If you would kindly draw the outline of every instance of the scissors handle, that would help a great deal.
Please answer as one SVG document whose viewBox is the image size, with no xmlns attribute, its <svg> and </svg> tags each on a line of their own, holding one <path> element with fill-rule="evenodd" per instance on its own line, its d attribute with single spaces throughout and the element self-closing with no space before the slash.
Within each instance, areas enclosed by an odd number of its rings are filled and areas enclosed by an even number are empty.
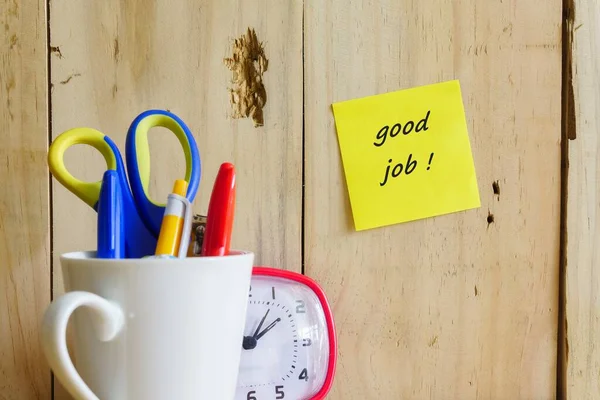
<svg viewBox="0 0 600 400">
<path fill-rule="evenodd" d="M 48 163 L 50 171 L 55 178 L 65 187 L 93 208 L 96 209 L 102 185 L 102 181 L 92 182 L 85 182 L 74 177 L 67 169 L 64 163 L 64 155 L 67 149 L 72 146 L 78 144 L 84 144 L 89 145 L 97 149 L 103 156 L 107 165 L 107 169 L 116 170 L 118 163 L 114 150 L 116 147 L 112 141 L 102 133 L 94 129 L 90 128 L 81 127 L 68 130 L 59 135 L 52 143 L 49 148 L 48 155 Z"/>
<path fill-rule="evenodd" d="M 158 127 L 165 127 L 176 135 L 184 151 L 186 163 L 185 179 L 188 183 L 186 198 L 193 203 L 198 189 L 201 172 L 201 166 L 200 157 L 196 142 L 191 132 L 184 122 L 174 114 L 165 110 L 149 110 L 142 113 L 135 118 L 128 131 L 126 142 L 126 151 L 127 169 L 132 193 L 138 209 L 148 229 L 156 235 L 159 234 L 166 204 L 153 201 L 149 196 L 150 168 L 150 151 L 148 141 L 148 133 L 151 128 Z"/>
</svg>

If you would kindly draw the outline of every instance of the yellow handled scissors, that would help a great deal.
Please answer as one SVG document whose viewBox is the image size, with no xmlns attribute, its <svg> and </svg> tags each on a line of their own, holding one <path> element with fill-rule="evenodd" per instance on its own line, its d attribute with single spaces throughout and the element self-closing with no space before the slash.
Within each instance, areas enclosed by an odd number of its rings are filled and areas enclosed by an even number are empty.
<svg viewBox="0 0 600 400">
<path fill-rule="evenodd" d="M 137 116 L 131 124 L 127 134 L 126 142 L 127 172 L 120 151 L 114 142 L 107 136 L 93 128 L 74 128 L 63 133 L 54 140 L 49 149 L 48 162 L 51 173 L 65 187 L 97 211 L 103 181 L 93 182 L 84 182 L 74 177 L 64 165 L 64 153 L 70 147 L 76 144 L 87 144 L 97 149 L 103 156 L 107 165 L 107 169 L 116 171 L 121 195 L 121 205 L 123 212 L 123 230 L 125 241 L 125 256 L 136 258 L 154 254 L 156 243 L 165 209 L 165 203 L 154 202 L 147 193 L 150 180 L 150 159 L 147 133 L 151 128 L 160 126 L 168 129 L 176 135 L 184 151 L 186 162 L 185 180 L 189 182 L 186 197 L 192 203 L 198 190 L 201 173 L 200 155 L 194 138 L 188 127 L 179 117 L 165 110 L 148 110 Z"/>
</svg>

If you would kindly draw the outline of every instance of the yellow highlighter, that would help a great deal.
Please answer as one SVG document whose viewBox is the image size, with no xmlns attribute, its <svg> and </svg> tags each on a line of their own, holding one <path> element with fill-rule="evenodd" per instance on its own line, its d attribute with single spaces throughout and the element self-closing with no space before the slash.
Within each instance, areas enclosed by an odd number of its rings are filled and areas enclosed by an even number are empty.
<svg viewBox="0 0 600 400">
<path fill-rule="evenodd" d="M 160 230 L 155 253 L 156 256 L 169 256 L 182 258 L 186 256 L 190 233 L 192 220 L 191 205 L 188 199 L 185 197 L 188 184 L 185 180 L 178 179 L 175 182 L 172 193 L 169 194 Z"/>
</svg>

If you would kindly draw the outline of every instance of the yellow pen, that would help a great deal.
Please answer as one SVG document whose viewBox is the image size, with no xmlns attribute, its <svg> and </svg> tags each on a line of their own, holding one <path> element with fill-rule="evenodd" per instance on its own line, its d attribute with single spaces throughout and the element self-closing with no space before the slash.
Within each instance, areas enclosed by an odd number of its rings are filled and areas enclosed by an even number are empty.
<svg viewBox="0 0 600 400">
<path fill-rule="evenodd" d="M 160 256 L 170 256 L 184 258 L 187 253 L 187 246 L 189 246 L 189 238 L 191 226 L 191 208 L 189 200 L 185 197 L 188 184 L 185 180 L 178 179 L 175 182 L 172 193 L 168 197 L 156 247 L 155 255 Z"/>
</svg>

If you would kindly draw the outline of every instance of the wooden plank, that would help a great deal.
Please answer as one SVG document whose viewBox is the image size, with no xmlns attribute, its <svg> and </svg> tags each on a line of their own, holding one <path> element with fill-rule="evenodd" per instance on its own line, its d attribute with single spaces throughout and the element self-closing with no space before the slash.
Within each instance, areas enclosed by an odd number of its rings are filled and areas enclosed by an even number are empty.
<svg viewBox="0 0 600 400">
<path fill-rule="evenodd" d="M 50 282 L 49 189 L 46 156 L 48 142 L 47 85 L 47 58 L 46 11 L 44 1 L 26 0 L 0 3 L 1 26 L 0 67 L 0 131 L 3 135 L 0 150 L 0 180 L 2 187 L 0 194 L 0 305 L 0 399 L 8 400 L 50 399 L 51 375 L 38 341 L 38 326 L 51 295 Z"/>
<path fill-rule="evenodd" d="M 574 97 L 574 115 L 568 119 L 567 133 L 572 140 L 568 140 L 568 163 L 566 209 L 565 290 L 566 341 L 564 365 L 566 375 L 565 396 L 568 400 L 600 398 L 598 373 L 600 366 L 600 353 L 597 344 L 600 340 L 600 297 L 598 290 L 600 283 L 598 244 L 600 237 L 600 176 L 598 172 L 600 164 L 600 141 L 598 137 L 600 126 L 600 100 L 599 96 L 600 74 L 600 63 L 596 57 L 600 48 L 600 3 L 592 0 L 576 0 L 572 6 L 566 33 L 572 32 L 572 40 L 567 43 L 572 53 L 572 86 Z"/>
<path fill-rule="evenodd" d="M 277 0 L 245 1 L 196 1 L 172 2 L 163 0 L 146 3 L 110 1 L 89 3 L 57 0 L 51 3 L 52 78 L 53 137 L 74 126 L 90 126 L 110 135 L 124 152 L 126 131 L 131 121 L 139 112 L 151 108 L 166 108 L 183 118 L 195 134 L 202 158 L 202 178 L 194 212 L 205 213 L 215 176 L 221 161 L 232 161 L 237 167 L 237 206 L 232 246 L 256 251 L 256 263 L 301 271 L 302 119 L 302 1 L 281 2 Z M 228 90 L 233 73 L 224 64 L 224 58 L 231 57 L 233 40 L 245 34 L 249 27 L 255 29 L 258 39 L 263 42 L 269 63 L 263 78 L 268 97 L 264 110 L 264 126 L 255 128 L 252 119 L 233 119 Z M 66 251 L 93 248 L 95 244 L 95 213 L 57 183 L 54 187 L 54 217 L 55 257 Z M 183 159 L 169 160 L 183 155 L 174 136 L 162 138 L 159 129 L 151 135 L 152 165 L 157 174 L 152 189 L 157 199 L 166 197 L 178 172 L 184 171 Z M 68 153 L 67 165 L 85 179 L 98 180 L 104 168 L 102 159 L 92 149 Z M 55 275 L 55 294 L 63 291 L 61 276 L 57 268 Z M 55 398 L 66 398 L 64 394 L 57 393 Z"/>
<path fill-rule="evenodd" d="M 487 2 L 484 8 L 479 1 L 337 1 L 307 1 L 305 19 L 305 90 L 306 140 L 305 255 L 307 274 L 322 282 L 333 303 L 340 344 L 338 372 L 330 399 L 478 399 L 555 398 L 556 386 L 560 188 L 561 35 L 561 0 Z M 458 78 L 461 84 L 482 201 L 481 209 L 367 231 L 354 232 L 331 106 L 333 102 Z M 492 184 L 497 181 L 500 193 L 495 195 Z"/>
</svg>

